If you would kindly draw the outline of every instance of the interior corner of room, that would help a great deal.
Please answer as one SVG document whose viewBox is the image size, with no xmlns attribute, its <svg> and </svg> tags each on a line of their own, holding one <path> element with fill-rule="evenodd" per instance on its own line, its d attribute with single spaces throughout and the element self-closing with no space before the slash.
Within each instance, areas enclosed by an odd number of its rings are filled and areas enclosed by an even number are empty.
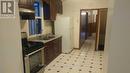
<svg viewBox="0 0 130 73">
<path fill-rule="evenodd" d="M 27 16 L 25 19 L 24 14 L 20 13 L 21 18 L 20 22 L 21 26 L 21 32 L 26 32 L 27 38 L 28 40 L 33 41 L 39 41 L 43 42 L 44 46 L 44 63 L 45 65 L 49 65 L 60 53 L 66 54 L 70 54 L 72 52 L 77 49 L 80 50 L 84 47 L 83 46 L 86 42 L 86 40 L 90 40 L 89 36 L 90 37 L 94 36 L 93 37 L 93 38 L 95 41 L 96 42 L 94 48 L 95 46 L 95 51 L 97 51 L 104 50 L 105 38 L 105 32 L 107 13 L 108 12 L 104 10 L 107 10 L 107 1 L 104 5 L 102 2 L 99 3 L 103 4 L 103 5 L 99 5 L 97 8 L 96 5 L 93 9 L 91 5 L 86 6 L 88 5 L 84 4 L 76 3 L 73 1 L 72 2 L 76 4 L 74 5 L 69 5 L 71 4 L 70 1 L 58 0 L 55 2 L 52 1 L 54 0 L 47 1 L 49 0 L 45 0 L 41 3 L 36 4 L 38 3 L 36 1 L 34 4 L 35 16 L 29 15 L 29 19 Z M 47 37 L 45 41 L 44 35 L 45 36 L 49 34 L 55 35 L 59 35 L 62 37 L 54 39 L 48 40 Z M 40 30 L 37 29 L 37 28 L 40 23 Z M 75 5 L 79 5 L 81 7 L 76 7 Z M 36 6 L 39 4 L 41 6 Z M 80 2 L 84 2 L 86 1 L 82 1 Z M 88 42 L 91 43 L 92 45 L 92 42 Z M 95 3 L 94 3 L 95 5 L 97 4 Z M 56 8 L 55 6 L 56 3 Z M 59 3 L 59 8 L 58 6 Z M 103 35 L 102 37 L 100 36 Z M 86 8 L 87 7 L 89 8 Z M 40 9 L 37 9 L 38 8 Z M 101 26 L 103 27 L 100 27 Z M 30 44 L 31 46 L 31 43 Z"/>
<path fill-rule="evenodd" d="M 0 68 L 0 73 L 122 73 L 127 72 L 125 73 L 130 73 L 130 66 L 129 61 L 130 51 L 129 47 L 130 39 L 129 41 L 130 34 L 128 33 L 130 25 L 129 26 L 130 20 L 129 22 L 130 16 L 130 11 L 129 7 L 130 0 L 17 0 L 10 0 L 15 1 L 13 6 L 15 6 L 14 13 L 14 17 L 7 17 L 3 18 L 2 14 L 0 9 Z M 6 4 L 8 0 L 1 0 L 5 2 L 3 5 L 8 8 L 7 4 Z M 2 2 L 0 1 L 0 5 L 1 7 Z M 3 9 L 6 11 L 9 9 Z"/>
</svg>

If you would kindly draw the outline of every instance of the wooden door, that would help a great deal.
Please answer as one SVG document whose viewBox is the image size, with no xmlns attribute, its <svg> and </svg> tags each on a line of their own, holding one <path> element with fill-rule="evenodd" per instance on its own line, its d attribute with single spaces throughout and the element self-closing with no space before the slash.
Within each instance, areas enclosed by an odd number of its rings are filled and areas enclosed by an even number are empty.
<svg viewBox="0 0 130 73">
<path fill-rule="evenodd" d="M 103 8 L 105 9 L 101 9 L 99 10 L 100 14 L 100 28 L 99 39 L 98 50 L 104 50 L 105 41 L 106 29 L 107 15 L 107 8 Z"/>
<path fill-rule="evenodd" d="M 109 9 L 105 8 L 100 9 L 98 11 L 97 22 L 97 26 L 96 39 L 95 49 L 98 50 L 104 50 L 105 40 L 106 29 L 107 15 L 107 10 Z"/>
</svg>

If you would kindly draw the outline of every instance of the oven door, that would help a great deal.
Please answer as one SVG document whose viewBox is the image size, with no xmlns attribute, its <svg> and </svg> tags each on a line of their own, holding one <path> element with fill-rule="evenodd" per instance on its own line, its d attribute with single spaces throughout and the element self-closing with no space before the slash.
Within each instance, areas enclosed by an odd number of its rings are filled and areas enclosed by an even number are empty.
<svg viewBox="0 0 130 73">
<path fill-rule="evenodd" d="M 26 54 L 25 61 L 25 67 L 26 73 L 36 73 L 42 69 L 44 65 L 44 48 L 40 48 L 42 49 L 39 49 L 27 55 Z"/>
</svg>

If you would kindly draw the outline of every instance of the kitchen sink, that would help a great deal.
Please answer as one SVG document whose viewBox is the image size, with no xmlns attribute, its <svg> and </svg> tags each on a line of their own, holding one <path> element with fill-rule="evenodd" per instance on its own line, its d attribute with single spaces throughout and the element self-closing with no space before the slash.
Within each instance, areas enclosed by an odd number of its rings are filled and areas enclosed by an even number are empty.
<svg viewBox="0 0 130 73">
<path fill-rule="evenodd" d="M 55 38 L 55 36 L 54 35 L 50 35 L 48 36 L 40 36 L 39 35 L 38 40 L 49 40 L 53 38 Z"/>
</svg>

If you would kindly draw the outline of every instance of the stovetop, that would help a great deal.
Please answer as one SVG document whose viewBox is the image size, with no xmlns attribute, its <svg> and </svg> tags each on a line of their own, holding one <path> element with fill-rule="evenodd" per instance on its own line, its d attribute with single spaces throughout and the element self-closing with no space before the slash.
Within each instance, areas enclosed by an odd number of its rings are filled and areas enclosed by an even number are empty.
<svg viewBox="0 0 130 73">
<path fill-rule="evenodd" d="M 44 44 L 41 42 L 28 41 L 26 40 L 28 39 L 22 39 L 22 44 L 23 54 L 24 56 L 28 54 L 41 48 L 44 47 Z"/>
</svg>

